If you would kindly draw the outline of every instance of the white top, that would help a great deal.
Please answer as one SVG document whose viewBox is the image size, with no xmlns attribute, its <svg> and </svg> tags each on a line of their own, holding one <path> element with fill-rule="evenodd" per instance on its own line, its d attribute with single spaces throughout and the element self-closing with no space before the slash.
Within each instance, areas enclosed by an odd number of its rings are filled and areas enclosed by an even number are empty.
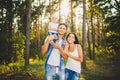
<svg viewBox="0 0 120 80">
<path fill-rule="evenodd" d="M 51 28 L 57 29 L 58 27 L 58 23 L 56 23 L 50 22 L 49 25 Z M 49 30 L 48 32 L 58 33 L 57 32 L 57 31 Z"/>
<path fill-rule="evenodd" d="M 60 53 L 58 49 L 53 48 L 53 49 L 49 58 L 47 64 L 55 66 L 59 66 L 60 62 Z M 58 41 L 58 42 L 61 47 L 62 42 L 62 39 Z"/>
<path fill-rule="evenodd" d="M 80 62 L 73 59 L 69 57 L 68 56 L 68 60 L 66 64 L 66 68 L 76 72 L 79 73 L 81 72 L 81 63 Z M 69 53 L 71 55 L 77 57 L 79 57 L 78 53 L 78 49 L 76 44 L 76 47 L 74 51 Z"/>
</svg>

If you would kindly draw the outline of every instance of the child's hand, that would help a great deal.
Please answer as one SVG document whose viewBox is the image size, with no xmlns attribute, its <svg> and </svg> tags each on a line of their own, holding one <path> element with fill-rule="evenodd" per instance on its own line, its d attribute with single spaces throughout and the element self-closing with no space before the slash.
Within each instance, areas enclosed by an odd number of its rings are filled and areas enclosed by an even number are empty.
<svg viewBox="0 0 120 80">
<path fill-rule="evenodd" d="M 57 35 L 54 35 L 54 39 L 58 39 Z"/>
<path fill-rule="evenodd" d="M 54 35 L 50 35 L 48 38 L 50 41 L 56 38 L 55 37 Z"/>
</svg>

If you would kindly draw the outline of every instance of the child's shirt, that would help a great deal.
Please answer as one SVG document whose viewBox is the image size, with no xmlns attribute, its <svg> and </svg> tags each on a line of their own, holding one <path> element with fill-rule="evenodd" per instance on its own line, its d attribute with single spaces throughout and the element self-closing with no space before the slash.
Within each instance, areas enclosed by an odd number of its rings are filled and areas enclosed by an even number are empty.
<svg viewBox="0 0 120 80">
<path fill-rule="evenodd" d="M 57 29 L 58 27 L 58 23 L 56 23 L 50 22 L 49 24 L 50 28 L 52 28 Z M 57 33 L 57 31 L 50 30 L 47 32 Z"/>
</svg>

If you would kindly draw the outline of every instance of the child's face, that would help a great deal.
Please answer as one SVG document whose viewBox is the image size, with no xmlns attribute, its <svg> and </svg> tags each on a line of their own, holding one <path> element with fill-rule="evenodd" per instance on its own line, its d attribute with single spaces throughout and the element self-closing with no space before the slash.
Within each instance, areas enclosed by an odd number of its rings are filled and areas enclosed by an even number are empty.
<svg viewBox="0 0 120 80">
<path fill-rule="evenodd" d="M 54 17 L 53 16 L 52 21 L 57 22 L 58 20 L 58 18 L 57 17 Z"/>
</svg>

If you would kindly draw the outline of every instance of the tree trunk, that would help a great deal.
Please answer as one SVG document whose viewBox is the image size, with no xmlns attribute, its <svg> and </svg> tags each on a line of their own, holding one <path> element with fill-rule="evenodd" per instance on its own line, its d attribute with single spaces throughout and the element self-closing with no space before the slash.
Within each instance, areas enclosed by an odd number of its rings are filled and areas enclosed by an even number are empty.
<svg viewBox="0 0 120 80">
<path fill-rule="evenodd" d="M 53 0 L 49 0 L 50 10 L 50 23 L 51 21 L 51 17 L 53 14 Z"/>
<path fill-rule="evenodd" d="M 87 34 L 88 46 L 88 51 L 89 57 L 91 60 L 91 44 L 90 35 L 91 37 L 90 32 L 90 27 L 88 22 L 88 30 Z"/>
<path fill-rule="evenodd" d="M 92 45 L 93 43 L 92 52 L 92 60 L 96 59 L 95 58 L 95 29 L 93 25 L 92 28 Z"/>
<path fill-rule="evenodd" d="M 71 11 L 70 15 L 71 13 L 71 32 L 74 32 L 73 19 L 73 10 L 72 6 L 73 0 L 70 0 L 70 5 Z"/>
<path fill-rule="evenodd" d="M 83 46 L 82 44 L 83 52 L 83 67 L 85 70 L 86 66 L 86 0 L 83 0 L 83 22 L 82 35 L 82 40 Z"/>
<path fill-rule="evenodd" d="M 99 46 L 100 38 L 100 25 L 101 19 L 100 21 L 101 17 L 100 19 L 98 15 L 97 16 L 97 25 L 98 29 L 97 42 Z"/>
<path fill-rule="evenodd" d="M 94 41 L 95 43 L 94 36 L 94 31 L 93 18 L 93 2 L 91 0 L 90 5 L 91 10 L 90 8 L 91 12 L 91 21 L 92 33 L 92 52 L 90 56 L 92 57 L 90 57 L 93 61 L 94 59 L 94 52 L 95 46 Z"/>
<path fill-rule="evenodd" d="M 12 29 L 13 15 L 14 15 L 12 10 L 13 6 L 13 4 L 12 0 L 10 0 L 8 6 L 9 4 L 8 14 L 7 12 L 8 16 L 7 14 L 8 18 L 8 23 L 7 21 L 8 25 L 7 23 L 8 30 L 7 31 L 8 38 L 7 36 L 8 40 L 8 44 L 7 42 L 8 46 L 7 50 L 8 49 L 7 55 L 8 54 L 10 60 L 13 55 L 14 55 L 12 50 L 13 50 L 12 44 L 11 39 L 12 41 Z M 14 61 L 15 61 L 15 60 L 14 59 Z"/>
<path fill-rule="evenodd" d="M 59 0 L 59 24 L 61 21 L 61 0 Z"/>
<path fill-rule="evenodd" d="M 31 0 L 27 0 L 27 16 L 26 29 L 26 42 L 25 55 L 25 68 L 27 68 L 29 64 L 29 56 L 30 42 L 30 23 L 31 13 L 30 15 L 31 11 Z"/>
</svg>

